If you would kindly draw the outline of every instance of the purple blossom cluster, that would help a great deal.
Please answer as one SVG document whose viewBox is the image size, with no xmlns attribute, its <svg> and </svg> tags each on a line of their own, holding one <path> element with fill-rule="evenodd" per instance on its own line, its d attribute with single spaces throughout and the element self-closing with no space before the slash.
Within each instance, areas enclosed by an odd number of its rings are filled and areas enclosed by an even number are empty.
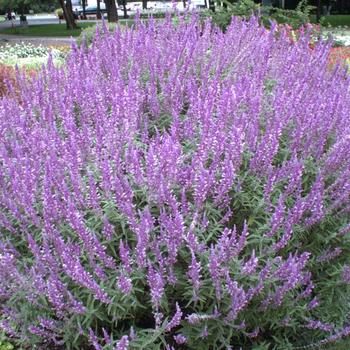
<svg viewBox="0 0 350 350">
<path fill-rule="evenodd" d="M 235 18 L 224 33 L 193 15 L 175 26 L 170 17 L 163 21 L 138 22 L 133 29 L 117 28 L 112 34 L 105 28 L 98 30 L 91 48 L 72 46 L 66 67 L 55 67 L 51 61 L 30 81 L 19 75 L 20 92 L 1 99 L 0 108 L 0 299 L 0 328 L 15 337 L 33 334 L 45 341 L 60 342 L 61 330 L 45 316 L 49 313 L 53 321 L 67 322 L 77 316 L 91 320 L 91 310 L 104 309 L 103 317 L 96 316 L 96 325 L 103 319 L 116 334 L 79 325 L 82 335 L 97 349 L 103 349 L 102 342 L 121 350 L 140 339 L 138 332 L 145 319 L 154 318 L 154 332 L 164 332 L 169 348 L 186 343 L 192 349 L 195 336 L 181 332 L 183 324 L 198 328 L 202 338 L 210 338 L 210 323 L 217 322 L 251 340 L 257 337 L 268 323 L 264 311 L 298 303 L 305 306 L 310 317 L 319 304 L 315 295 L 323 292 L 313 278 L 320 262 L 340 259 L 349 265 L 349 255 L 345 245 L 350 207 L 350 79 L 343 68 L 327 71 L 328 43 L 320 43 L 310 50 L 307 34 L 293 44 L 284 36 L 260 26 L 257 17 L 245 22 Z M 311 245 L 319 225 L 327 221 L 331 216 L 340 229 L 324 233 L 337 239 L 335 249 L 313 249 Z M 11 301 L 18 291 L 41 316 L 25 324 Z M 251 333 L 244 333 L 245 314 L 262 314 L 260 324 L 246 324 Z M 308 330 L 333 330 L 333 326 L 319 321 L 309 321 Z M 131 337 L 122 332 L 131 324 L 136 328 L 136 335 Z M 349 284 L 349 268 L 345 265 L 342 277 Z M 276 324 L 285 327 L 284 316 Z"/>
<path fill-rule="evenodd" d="M 324 323 L 323 322 L 314 320 L 310 320 L 306 326 L 304 327 L 311 329 L 319 329 L 326 332 L 331 332 L 333 329 L 332 325 Z"/>
<path fill-rule="evenodd" d="M 349 284 L 350 284 L 350 267 L 349 265 L 345 265 L 347 266 L 344 266 L 342 273 L 342 278 L 344 282 L 344 283 Z"/>
</svg>

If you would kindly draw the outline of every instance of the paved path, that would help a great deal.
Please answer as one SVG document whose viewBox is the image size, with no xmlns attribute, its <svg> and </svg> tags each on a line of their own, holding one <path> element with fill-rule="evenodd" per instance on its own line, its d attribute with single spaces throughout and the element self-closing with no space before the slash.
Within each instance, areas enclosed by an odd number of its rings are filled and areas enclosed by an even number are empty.
<svg viewBox="0 0 350 350">
<path fill-rule="evenodd" d="M 25 36 L 15 35 L 1 34 L 0 32 L 0 46 L 8 44 L 13 45 L 17 43 L 25 42 L 26 43 L 30 43 L 34 45 L 50 46 L 55 45 L 70 45 L 71 41 L 71 38 L 63 37 L 39 37 Z"/>
<path fill-rule="evenodd" d="M 59 23 L 59 22 L 58 18 L 54 15 L 50 14 L 46 14 L 44 15 L 28 15 L 27 18 L 29 24 L 31 25 L 52 24 Z M 5 20 L 7 21 L 0 22 L 0 30 L 3 29 L 12 27 L 12 23 L 13 22 Z M 17 16 L 17 19 L 13 23 L 17 26 L 15 27 L 20 26 L 19 16 Z"/>
<path fill-rule="evenodd" d="M 1 33 L 1 29 L 11 28 L 12 24 L 9 20 L 4 22 L 0 22 L 0 45 L 10 44 L 11 45 L 22 42 L 30 43 L 36 45 L 50 46 L 53 45 L 68 45 L 71 43 L 71 39 L 68 37 L 40 37 L 26 36 L 6 34 Z M 28 15 L 27 18 L 29 25 L 35 25 L 58 24 L 59 22 L 58 18 L 54 15 L 48 14 L 42 15 Z M 18 27 L 21 25 L 18 19 L 13 23 Z"/>
</svg>

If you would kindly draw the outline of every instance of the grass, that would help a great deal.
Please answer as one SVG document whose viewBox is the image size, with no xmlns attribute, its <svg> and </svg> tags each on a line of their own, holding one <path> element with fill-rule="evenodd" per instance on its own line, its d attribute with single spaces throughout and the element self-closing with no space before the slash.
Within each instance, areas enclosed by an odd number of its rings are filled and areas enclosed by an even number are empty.
<svg viewBox="0 0 350 350">
<path fill-rule="evenodd" d="M 28 28 L 17 27 L 15 28 L 7 28 L 0 31 L 0 33 L 5 34 L 19 35 L 23 36 L 54 37 L 78 37 L 81 33 L 82 30 L 95 25 L 95 23 L 89 22 L 79 22 L 78 25 L 79 28 L 72 30 L 68 30 L 65 24 L 54 24 L 38 25 L 28 26 Z M 126 20 L 120 19 L 119 23 L 123 25 L 130 25 L 135 22 L 132 20 Z"/>
<path fill-rule="evenodd" d="M 321 24 L 332 26 L 332 27 L 345 26 L 350 27 L 350 15 L 330 15 L 332 16 L 327 16 L 323 17 L 323 23 Z"/>
<path fill-rule="evenodd" d="M 65 24 L 59 24 L 37 25 L 29 26 L 26 28 L 19 27 L 13 28 L 8 28 L 1 30 L 1 33 L 6 34 L 18 35 L 27 36 L 52 37 L 68 37 L 72 36 L 75 37 L 79 36 L 82 30 L 86 28 L 94 25 L 94 23 L 79 23 L 79 28 L 72 30 L 67 29 Z"/>
</svg>

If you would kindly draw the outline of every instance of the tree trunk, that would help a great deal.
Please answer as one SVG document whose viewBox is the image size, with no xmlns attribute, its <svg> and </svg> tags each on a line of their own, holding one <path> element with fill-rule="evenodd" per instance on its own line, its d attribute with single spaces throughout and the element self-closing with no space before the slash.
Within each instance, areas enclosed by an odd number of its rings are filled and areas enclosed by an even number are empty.
<svg viewBox="0 0 350 350">
<path fill-rule="evenodd" d="M 83 19 L 86 20 L 86 0 L 82 0 L 82 4 L 83 14 Z"/>
<path fill-rule="evenodd" d="M 214 12 L 215 12 L 215 1 L 213 0 L 209 0 L 209 9 Z"/>
<path fill-rule="evenodd" d="M 317 0 L 316 16 L 316 22 L 318 23 L 320 22 L 321 14 L 321 1 L 319 0 Z"/>
<path fill-rule="evenodd" d="M 109 4 L 109 0 L 105 0 L 105 2 L 104 0 L 107 14 L 107 20 L 110 21 L 110 13 Z"/>
<path fill-rule="evenodd" d="M 100 2 L 100 0 L 97 0 L 97 11 L 96 16 L 99 21 L 101 18 Z"/>
<path fill-rule="evenodd" d="M 126 0 L 124 0 L 122 1 L 123 5 L 123 10 L 124 14 L 123 18 L 126 19 L 128 18 L 126 6 Z"/>
<path fill-rule="evenodd" d="M 20 26 L 25 28 L 29 27 L 28 26 L 27 18 L 26 17 L 24 13 L 25 13 L 25 7 L 24 2 L 21 7 L 20 25 Z"/>
<path fill-rule="evenodd" d="M 73 30 L 73 29 L 77 28 L 73 13 L 71 0 L 67 0 L 65 5 L 65 3 L 64 0 L 59 0 L 61 5 L 66 22 L 67 29 Z"/>
<path fill-rule="evenodd" d="M 110 22 L 117 22 L 118 20 L 118 16 L 117 9 L 116 5 L 115 0 L 105 0 L 106 7 L 108 20 Z"/>
<path fill-rule="evenodd" d="M 147 9 L 147 0 L 142 0 L 142 9 L 145 10 Z"/>
<path fill-rule="evenodd" d="M 76 21 L 75 20 L 73 11 L 72 4 L 71 0 L 66 0 L 66 6 L 68 15 L 70 19 L 70 24 L 69 28 L 72 29 L 76 29 L 77 27 Z M 68 28 L 68 25 L 67 26 Z"/>
</svg>

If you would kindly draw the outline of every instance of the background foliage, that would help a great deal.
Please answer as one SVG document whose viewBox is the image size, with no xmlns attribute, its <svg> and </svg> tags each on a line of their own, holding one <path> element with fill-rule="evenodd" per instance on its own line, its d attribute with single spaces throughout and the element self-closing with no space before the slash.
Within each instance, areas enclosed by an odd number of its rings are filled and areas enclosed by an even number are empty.
<svg viewBox="0 0 350 350">
<path fill-rule="evenodd" d="M 30 9 L 36 13 L 45 12 L 51 12 L 55 10 L 59 5 L 58 0 L 0 0 L 0 13 L 6 14 L 9 8 L 17 13 L 28 13 Z"/>
<path fill-rule="evenodd" d="M 293 29 L 297 29 L 310 22 L 310 14 L 314 7 L 309 5 L 308 4 L 307 0 L 300 1 L 295 10 L 287 10 L 276 7 L 266 6 L 262 6 L 256 3 L 252 0 L 241 0 L 233 3 L 227 0 L 222 1 L 218 1 L 216 5 L 216 11 L 207 13 L 212 17 L 214 22 L 224 30 L 230 23 L 232 16 L 237 16 L 248 19 L 252 16 L 259 15 L 263 24 L 266 26 L 271 26 L 271 21 L 275 21 L 278 23 L 285 23 L 291 25 Z"/>
</svg>

